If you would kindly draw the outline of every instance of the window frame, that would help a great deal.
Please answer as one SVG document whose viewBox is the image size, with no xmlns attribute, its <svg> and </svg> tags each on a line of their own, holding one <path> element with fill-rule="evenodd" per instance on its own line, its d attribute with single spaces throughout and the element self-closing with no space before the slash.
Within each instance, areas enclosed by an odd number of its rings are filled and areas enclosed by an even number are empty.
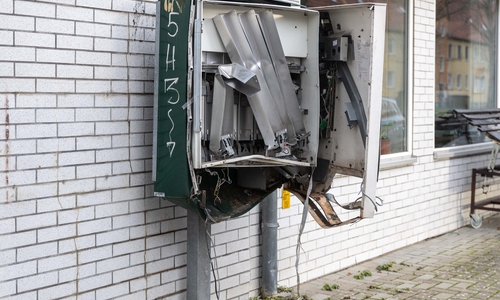
<svg viewBox="0 0 500 300">
<path fill-rule="evenodd" d="M 406 35 L 405 39 L 406 49 L 406 63 L 404 67 L 405 80 L 404 87 L 405 94 L 404 98 L 407 104 L 406 111 L 406 150 L 401 152 L 386 154 L 380 156 L 380 169 L 387 169 L 415 164 L 417 160 L 413 155 L 413 119 L 414 97 L 413 93 L 414 87 L 414 38 L 415 34 L 414 17 L 415 9 L 414 11 L 415 0 L 410 0 L 406 2 L 407 15 L 405 27 L 406 27 Z"/>
<path fill-rule="evenodd" d="M 451 147 L 434 148 L 433 157 L 436 160 L 440 160 L 464 157 L 468 156 L 485 154 L 490 152 L 493 148 L 494 142 L 482 142 L 484 143 L 473 144 Z M 496 96 L 495 95 L 496 103 L 496 107 L 500 109 L 500 103 L 499 99 L 500 93 L 500 71 L 499 73 L 500 64 L 500 0 L 497 5 L 497 40 L 495 46 L 497 50 L 496 57 L 496 62 L 492 65 L 496 65 Z M 476 45 L 470 45 L 468 52 L 466 55 L 466 59 L 476 63 L 481 62 L 481 56 Z M 464 79 L 465 81 L 464 85 L 466 90 L 473 88 L 474 82 L 474 76 L 468 76 L 472 74 L 466 74 Z M 433 147 L 435 147 L 435 141 L 433 141 Z M 472 50 L 472 57 L 470 57 L 471 52 Z M 435 138 L 435 131 L 433 137 Z"/>
</svg>

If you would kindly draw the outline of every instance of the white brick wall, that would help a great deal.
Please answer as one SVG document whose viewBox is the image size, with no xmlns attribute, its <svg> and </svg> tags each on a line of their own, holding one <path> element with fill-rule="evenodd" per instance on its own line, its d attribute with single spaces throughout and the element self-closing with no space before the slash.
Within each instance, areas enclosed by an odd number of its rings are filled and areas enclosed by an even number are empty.
<svg viewBox="0 0 500 300">
<path fill-rule="evenodd" d="M 0 212 L 0 299 L 52 299 L 77 297 L 81 299 L 186 299 L 186 257 L 187 223 L 185 210 L 152 196 L 151 166 L 155 0 L 42 0 L 36 1 L 2 0 L 0 7 Z M 320 229 L 309 216 L 302 240 L 305 253 L 301 253 L 299 269 L 303 282 L 393 250 L 454 229 L 467 223 L 470 194 L 470 169 L 486 165 L 487 155 L 440 161 L 433 160 L 434 54 L 434 0 L 415 0 L 414 64 L 413 127 L 413 154 L 418 160 L 414 165 L 381 171 L 378 193 L 386 202 L 376 217 L 351 226 L 327 230 Z M 212 234 L 215 244 L 212 255 L 217 257 L 217 273 L 221 299 L 245 299 L 259 295 L 260 275 L 260 205 L 238 219 L 212 225 Z M 279 285 L 295 286 L 295 249 L 302 205 L 292 197 L 292 208 L 279 211 L 278 251 Z M 337 177 L 331 190 L 341 202 L 356 198 L 360 180 L 350 177 Z M 353 213 L 339 212 L 341 219 L 353 218 Z M 498 194 L 500 189 L 495 185 L 489 195 Z"/>
</svg>

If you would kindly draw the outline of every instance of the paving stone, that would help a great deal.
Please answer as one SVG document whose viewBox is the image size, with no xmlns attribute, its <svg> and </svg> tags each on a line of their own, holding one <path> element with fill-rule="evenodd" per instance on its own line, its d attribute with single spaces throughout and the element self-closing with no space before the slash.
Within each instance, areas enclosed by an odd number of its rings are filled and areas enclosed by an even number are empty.
<svg viewBox="0 0 500 300">
<path fill-rule="evenodd" d="M 369 299 L 407 299 L 411 300 L 426 299 L 482 299 L 495 299 L 500 300 L 500 232 L 500 215 L 496 215 L 485 220 L 482 227 L 477 230 L 467 226 L 454 231 L 384 255 L 369 261 L 361 263 L 349 268 L 310 282 L 301 284 L 301 291 L 307 291 L 310 298 L 318 300 L 331 299 Z M 375 267 L 392 261 L 396 262 L 390 271 L 377 271 Z M 373 276 L 366 277 L 362 280 L 357 280 L 352 277 L 364 270 L 372 271 Z M 341 286 L 340 290 L 326 291 L 321 290 L 324 283 L 337 284 Z"/>
</svg>

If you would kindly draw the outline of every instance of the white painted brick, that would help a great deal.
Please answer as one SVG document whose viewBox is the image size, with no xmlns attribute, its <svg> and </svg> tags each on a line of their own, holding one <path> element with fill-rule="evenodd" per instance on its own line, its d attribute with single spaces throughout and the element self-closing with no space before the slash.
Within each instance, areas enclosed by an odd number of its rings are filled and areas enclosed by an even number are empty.
<svg viewBox="0 0 500 300">
<path fill-rule="evenodd" d="M 79 93 L 107 93 L 111 92 L 111 85 L 109 81 L 103 80 L 77 80 L 76 83 L 76 92 Z"/>
<path fill-rule="evenodd" d="M 54 18 L 55 16 L 55 10 L 56 6 L 52 4 L 41 3 L 33 2 L 20 1 L 16 1 L 15 12 L 16 15 L 20 15 L 37 16 L 43 17 Z"/>
<path fill-rule="evenodd" d="M 37 152 L 36 151 L 36 141 L 32 140 L 11 140 L 9 141 L 0 141 L 0 149 L 4 149 L 4 153 L 6 153 L 7 146 L 8 148 L 8 153 L 11 155 L 28 154 Z M 6 169 L 1 169 L 4 170 Z"/>
<path fill-rule="evenodd" d="M 92 50 L 93 48 L 93 39 L 90 37 L 75 36 L 63 35 L 58 35 L 57 38 L 57 48 L 62 49 L 69 49 L 88 50 Z"/>
<path fill-rule="evenodd" d="M 111 192 L 109 191 L 105 191 L 103 192 L 97 192 L 85 194 L 81 194 L 77 196 L 77 206 L 81 207 L 82 206 L 90 206 L 107 203 L 111 202 Z"/>
<path fill-rule="evenodd" d="M 36 141 L 37 145 L 37 151 L 35 151 L 39 153 L 50 152 L 55 152 L 70 151 L 75 150 L 75 138 L 58 138 L 54 139 L 41 139 Z"/>
<path fill-rule="evenodd" d="M 139 240 L 135 240 L 122 243 L 118 243 L 113 245 L 113 256 L 119 256 L 125 254 L 134 253 L 145 250 L 145 244 L 144 239 L 137 239 Z"/>
<path fill-rule="evenodd" d="M 112 136 L 112 147 L 115 148 L 129 147 L 130 145 L 130 140 L 131 138 L 129 134 L 127 135 L 118 135 Z"/>
<path fill-rule="evenodd" d="M 77 22 L 76 25 L 76 34 L 78 35 L 89 36 L 107 37 L 111 37 L 111 26 L 109 25 L 90 23 Z"/>
<path fill-rule="evenodd" d="M 119 67 L 95 67 L 95 78 L 98 79 L 126 79 L 128 78 L 127 73 L 127 68 Z"/>
<path fill-rule="evenodd" d="M 98 274 L 105 273 L 119 269 L 123 269 L 124 268 L 129 267 L 129 256 L 127 255 L 123 255 L 125 256 L 115 257 L 99 261 L 96 264 L 96 269 Z"/>
<path fill-rule="evenodd" d="M 126 188 L 115 190 L 112 191 L 112 198 L 114 202 L 119 201 L 123 201 L 136 199 L 140 199 L 144 198 L 145 193 L 144 192 L 144 188 L 142 187 L 133 187 L 131 188 Z"/>
<path fill-rule="evenodd" d="M 35 125 L 20 125 L 16 126 L 16 138 L 34 138 L 53 137 L 57 135 L 57 128 L 55 124 L 39 124 Z"/>
<path fill-rule="evenodd" d="M 113 272 L 113 283 L 115 284 L 120 282 L 127 281 L 132 279 L 139 278 L 145 275 L 144 272 L 144 267 L 143 265 L 139 265 L 137 266 L 133 266 L 125 269 L 119 270 Z"/>
<path fill-rule="evenodd" d="M 129 24 L 135 24 L 136 27 L 147 27 L 154 28 L 155 26 L 155 18 L 152 16 L 148 16 L 133 14 L 129 14 Z"/>
<path fill-rule="evenodd" d="M 166 258 L 168 259 L 157 260 L 146 264 L 146 273 L 151 274 L 164 271 L 173 268 L 174 264 L 174 259 L 172 258 Z"/>
<path fill-rule="evenodd" d="M 48 19 L 37 18 L 36 23 L 36 31 L 39 32 L 45 32 L 65 34 L 70 34 L 70 35 L 75 33 L 75 23 L 71 21 L 60 20 Z"/>
<path fill-rule="evenodd" d="M 34 114 L 35 110 L 17 109 L 3 109 L 1 110 L 0 111 L 0 115 L 1 119 L 0 124 L 5 124 L 10 125 L 22 123 L 34 123 L 35 121 Z"/>
<path fill-rule="evenodd" d="M 94 133 L 94 124 L 92 123 L 76 122 L 72 123 L 61 123 L 57 125 L 58 127 L 58 136 L 62 137 L 67 136 L 80 136 L 93 135 Z"/>
<path fill-rule="evenodd" d="M 42 93 L 46 92 L 47 93 L 71 93 L 75 91 L 75 84 L 74 80 L 56 79 L 37 79 L 36 82 L 36 91 Z"/>
<path fill-rule="evenodd" d="M 16 77 L 55 77 L 55 65 L 51 64 L 31 63 L 16 63 L 15 67 L 16 69 L 15 73 Z"/>
<path fill-rule="evenodd" d="M 127 148 L 116 148 L 118 149 L 100 150 L 96 151 L 96 162 L 102 162 L 119 161 L 128 160 L 129 158 L 129 149 Z"/>
<path fill-rule="evenodd" d="M 144 213 L 140 212 L 138 213 L 121 216 L 117 216 L 113 217 L 113 229 L 128 227 L 136 226 L 137 225 L 141 225 L 145 223 L 144 217 Z"/>
<path fill-rule="evenodd" d="M 96 190 L 95 189 L 95 183 L 94 179 L 82 179 L 78 180 L 70 180 L 62 181 L 58 182 L 59 186 L 59 195 L 62 195 L 78 193 L 84 193 L 92 191 Z"/>
<path fill-rule="evenodd" d="M 93 15 L 94 11 L 91 9 L 79 7 L 70 6 L 58 5 L 57 8 L 57 18 L 73 20 L 88 21 L 92 22 L 93 20 Z"/>
<path fill-rule="evenodd" d="M 24 201 L 22 202 L 17 202 L 0 205 L 1 209 L 0 210 L 0 219 L 4 219 L 18 216 L 22 216 L 24 214 L 32 214 L 36 212 L 36 201 Z"/>
<path fill-rule="evenodd" d="M 14 0 L 4 0 L 2 3 L 1 7 L 0 5 L 0 13 L 3 13 L 12 14 L 14 10 L 13 9 L 13 4 Z"/>
<path fill-rule="evenodd" d="M 27 245 L 34 244 L 36 241 L 36 231 L 30 231 L 28 232 L 16 233 L 0 236 L 0 250 L 15 248 Z"/>
<path fill-rule="evenodd" d="M 36 261 L 29 261 L 31 262 L 20 263 L 2 267 L 0 267 L 0 274 L 2 274 L 2 281 L 7 281 L 11 279 L 24 277 L 30 275 L 35 274 L 37 271 L 37 265 Z"/>
<path fill-rule="evenodd" d="M 128 212 L 128 203 L 124 202 L 118 202 L 120 203 L 116 203 L 105 205 L 101 205 L 96 207 L 96 218 L 100 218 L 104 217 L 115 216 L 125 214 L 129 213 Z"/>
<path fill-rule="evenodd" d="M 78 64 L 91 65 L 110 65 L 111 63 L 111 53 L 103 52 L 96 52 L 80 51 L 76 51 L 76 63 Z"/>
<path fill-rule="evenodd" d="M 76 121 L 107 121 L 111 120 L 111 112 L 109 108 L 84 108 L 80 109 L 76 109 Z"/>
<path fill-rule="evenodd" d="M 60 94 L 57 96 L 58 100 L 58 107 L 93 107 L 94 103 L 94 95 L 88 94 Z"/>
<path fill-rule="evenodd" d="M 131 41 L 130 44 L 130 50 L 128 50 L 132 53 L 153 54 L 155 53 L 155 44 L 152 42 L 147 42 Z M 149 75 L 147 76 L 151 76 L 154 75 L 154 72 L 148 69 Z"/>
<path fill-rule="evenodd" d="M 37 109 L 36 112 L 36 122 L 39 123 L 48 123 L 69 122 L 73 122 L 75 119 L 75 110 L 73 109 Z"/>
<path fill-rule="evenodd" d="M 16 294 L 16 281 L 14 280 L 6 282 L 1 282 L 0 285 L 0 297 L 3 297 Z"/>
<path fill-rule="evenodd" d="M 0 92 L 4 93 L 15 92 L 21 92 L 30 93 L 35 91 L 35 79 L 29 79 L 7 78 L 0 78 Z"/>
<path fill-rule="evenodd" d="M 56 212 L 51 212 L 47 213 L 25 216 L 16 218 L 16 227 L 18 231 L 22 231 L 31 229 L 35 229 L 52 226 L 56 225 Z"/>
<path fill-rule="evenodd" d="M 57 183 L 46 183 L 44 184 L 40 184 L 25 186 L 19 186 L 17 189 L 17 200 L 26 200 L 37 199 L 47 197 L 52 197 L 57 195 Z"/>
<path fill-rule="evenodd" d="M 18 293 L 22 292 L 37 289 L 48 286 L 58 284 L 58 272 L 56 271 L 54 272 L 44 273 L 38 275 L 20 278 L 18 281 Z"/>
<path fill-rule="evenodd" d="M 111 137 L 109 136 L 95 136 L 93 137 L 79 137 L 76 139 L 77 147 L 78 150 L 99 149 L 106 148 L 110 148 L 111 146 Z"/>
<path fill-rule="evenodd" d="M 148 299 L 155 299 L 162 296 L 174 293 L 175 291 L 175 283 L 169 283 L 167 284 L 161 285 L 148 289 Z M 223 295 L 221 295 L 223 300 L 224 299 L 225 299 Z"/>
<path fill-rule="evenodd" d="M 152 179 L 150 175 L 150 173 L 142 173 L 138 174 L 132 174 L 130 178 L 130 185 L 133 186 L 141 185 L 152 184 Z"/>
<path fill-rule="evenodd" d="M 0 234 L 3 234 L 12 233 L 16 231 L 15 220 L 14 218 L 10 218 L 12 219 L 8 219 L 0 220 Z M 0 261 L 0 265 L 2 264 Z"/>
<path fill-rule="evenodd" d="M 34 171 L 18 171 L 16 172 L 10 172 L 0 173 L 0 177 L 1 175 L 4 179 L 5 178 L 4 182 L 0 182 L 0 187 L 4 187 L 21 185 L 32 184 L 36 183 L 36 172 Z"/>
<path fill-rule="evenodd" d="M 95 107 L 126 107 L 130 104 L 128 104 L 128 99 L 126 95 L 96 95 L 95 103 Z"/>
<path fill-rule="evenodd" d="M 105 219 L 101 219 L 92 221 L 81 222 L 77 224 L 78 228 L 78 233 L 79 235 L 83 235 L 101 232 L 110 230 L 111 228 L 111 218 L 103 218 Z"/>
<path fill-rule="evenodd" d="M 48 258 L 38 260 L 38 272 L 44 272 L 65 268 L 76 265 L 77 261 L 76 262 L 77 256 L 75 253 L 68 253 L 70 254 L 59 255 Z"/>
<path fill-rule="evenodd" d="M 58 65 L 57 68 L 57 77 L 60 78 L 87 78 L 92 79 L 94 75 L 94 72 L 93 67 L 89 66 L 71 65 Z"/>
<path fill-rule="evenodd" d="M 133 172 L 143 172 L 145 171 L 144 162 L 140 160 L 139 161 L 135 160 L 137 161 L 116 162 L 112 164 L 112 173 L 113 175 L 126 174 Z"/>
<path fill-rule="evenodd" d="M 96 178 L 96 189 L 99 190 L 106 190 L 115 188 L 119 188 L 128 187 L 129 185 L 129 175 L 127 174 L 125 175 L 112 176 L 101 178 Z"/>
<path fill-rule="evenodd" d="M 128 42 L 125 40 L 113 39 L 95 38 L 94 41 L 94 50 L 99 51 L 121 52 L 127 52 L 128 46 Z"/>
<path fill-rule="evenodd" d="M 16 32 L 15 37 L 15 44 L 18 45 L 25 46 L 46 47 L 55 48 L 55 35 L 51 34 L 42 33 L 20 32 Z"/>
<path fill-rule="evenodd" d="M 56 240 L 63 239 L 77 235 L 76 234 L 76 227 L 73 223 L 68 225 L 59 225 L 54 227 L 43 229 L 37 230 L 37 234 L 38 240 L 39 243 Z"/>
<path fill-rule="evenodd" d="M 111 169 L 111 164 L 95 164 L 97 165 L 92 165 L 78 166 L 77 169 L 77 178 L 88 178 L 97 177 L 108 176 L 112 174 Z"/>
<path fill-rule="evenodd" d="M 81 251 L 79 252 L 78 259 L 78 263 L 80 264 L 84 264 L 90 262 L 98 261 L 112 256 L 112 247 L 110 244 L 109 246 L 99 247 L 87 250 Z"/>
<path fill-rule="evenodd" d="M 93 248 L 95 247 L 95 235 L 90 235 L 86 236 L 64 240 L 58 242 L 58 250 L 60 254 L 70 252 L 79 251 L 84 249 Z M 85 277 L 84 272 L 80 272 L 78 278 Z M 89 272 L 87 276 L 95 274 L 95 267 L 93 272 Z M 77 220 L 80 220 L 79 216 Z M 78 266 L 81 267 L 81 265 Z"/>
<path fill-rule="evenodd" d="M 82 208 L 78 207 L 77 209 L 64 210 L 58 211 L 58 224 L 62 225 L 63 224 L 73 223 L 83 221 L 94 219 L 95 215 L 93 207 L 88 207 Z"/>
<path fill-rule="evenodd" d="M 35 49 L 31 48 L 19 47 L 8 47 L 0 46 L 0 60 L 7 61 L 34 61 L 35 59 Z M 2 34 L 2 38 L 5 35 L 7 34 Z"/>
<path fill-rule="evenodd" d="M 96 123 L 96 130 L 95 134 L 98 135 L 122 134 L 127 133 L 128 133 L 129 128 L 128 123 L 129 122 L 98 122 L 100 123 Z"/>
<path fill-rule="evenodd" d="M 121 54 L 115 53 L 113 54 L 112 55 L 112 64 L 116 66 L 137 67 L 144 67 L 144 55 L 140 54 Z"/>
<path fill-rule="evenodd" d="M 114 93 L 144 93 L 144 83 L 141 81 L 112 81 L 111 86 L 113 94 Z"/>
<path fill-rule="evenodd" d="M 36 49 L 36 61 L 38 62 L 42 62 L 65 63 L 75 63 L 75 51 L 73 50 L 67 50 L 45 49 Z"/>
<path fill-rule="evenodd" d="M 128 25 L 128 13 L 122 12 L 115 12 L 100 10 L 95 10 L 95 22 L 99 23 L 103 23 L 115 25 Z"/>
<path fill-rule="evenodd" d="M 56 105 L 56 97 L 55 95 L 41 94 L 26 94 L 22 95 L 17 95 L 16 103 L 16 107 L 21 108 L 21 107 L 30 108 L 53 107 L 57 106 Z"/>
<path fill-rule="evenodd" d="M 34 30 L 34 24 L 35 18 L 31 17 L 27 17 L 11 15 L 3 15 L 0 19 L 0 28 L 4 29 L 23 30 L 31 31 Z"/>
<path fill-rule="evenodd" d="M 105 274 L 89 277 L 90 278 L 80 279 L 78 282 L 78 292 L 82 292 L 95 289 L 103 286 L 110 285 L 112 282 L 111 277 L 111 273 L 107 273 Z"/>
<path fill-rule="evenodd" d="M 40 289 L 38 292 L 38 300 L 46 300 L 58 298 L 70 295 L 76 293 L 76 282 L 70 282 L 65 284 L 61 284 L 48 288 L 44 289 Z"/>
<path fill-rule="evenodd" d="M 97 246 L 100 246 L 108 244 L 112 244 L 129 240 L 130 236 L 129 229 L 127 228 L 122 228 L 124 229 L 115 230 L 98 234 L 96 236 Z"/>
<path fill-rule="evenodd" d="M 94 163 L 95 158 L 94 160 L 95 155 L 94 151 L 75 151 L 77 152 L 72 152 L 60 153 L 59 156 L 59 164 L 60 166 L 69 165 L 78 165 L 85 164 Z"/>
<path fill-rule="evenodd" d="M 148 95 L 131 95 L 130 98 L 130 106 L 135 107 L 152 107 L 153 105 L 153 97 Z"/>
<path fill-rule="evenodd" d="M 36 201 L 37 212 L 39 213 L 52 211 L 56 211 L 66 209 L 74 208 L 76 205 L 76 200 L 75 196 L 66 196 L 62 197 L 41 199 L 40 199 Z"/>
<path fill-rule="evenodd" d="M 125 120 L 144 119 L 144 109 L 142 108 L 112 108 L 111 111 L 111 115 L 113 120 Z"/>
<path fill-rule="evenodd" d="M 137 12 L 143 13 L 145 10 L 145 3 L 129 1 L 125 0 L 113 0 L 112 5 L 112 9 L 117 11 L 121 11 L 139 13 Z"/>
<path fill-rule="evenodd" d="M 103 288 L 96 291 L 96 298 L 99 299 L 114 299 L 119 296 L 128 294 L 129 292 L 129 285 L 126 281 L 125 283 L 119 284 L 113 284 L 112 286 Z"/>
<path fill-rule="evenodd" d="M 0 76 L 7 77 L 13 77 L 14 75 L 14 63 L 11 63 L 4 62 L 0 63 Z M 0 38 L 1 40 L 1 36 Z"/>
<path fill-rule="evenodd" d="M 92 8 L 111 9 L 111 0 L 77 0 L 76 4 L 79 6 L 91 7 Z"/>
</svg>

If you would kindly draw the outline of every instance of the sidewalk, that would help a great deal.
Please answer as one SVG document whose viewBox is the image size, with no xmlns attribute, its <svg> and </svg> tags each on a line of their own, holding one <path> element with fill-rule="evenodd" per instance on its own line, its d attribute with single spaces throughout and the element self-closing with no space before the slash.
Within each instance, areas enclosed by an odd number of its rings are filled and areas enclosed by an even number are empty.
<svg viewBox="0 0 500 300">
<path fill-rule="evenodd" d="M 323 277 L 300 285 L 301 294 L 315 300 L 336 299 L 383 299 L 387 300 L 402 299 L 500 299 L 500 214 L 484 220 L 481 228 L 475 229 L 468 226 L 432 239 L 415 244 L 338 272 Z M 355 275 L 359 276 L 366 270 L 373 274 L 362 279 L 354 279 Z M 325 284 L 333 286 L 332 291 L 322 290 Z M 377 267 L 384 269 L 390 270 L 377 270 Z"/>
</svg>

